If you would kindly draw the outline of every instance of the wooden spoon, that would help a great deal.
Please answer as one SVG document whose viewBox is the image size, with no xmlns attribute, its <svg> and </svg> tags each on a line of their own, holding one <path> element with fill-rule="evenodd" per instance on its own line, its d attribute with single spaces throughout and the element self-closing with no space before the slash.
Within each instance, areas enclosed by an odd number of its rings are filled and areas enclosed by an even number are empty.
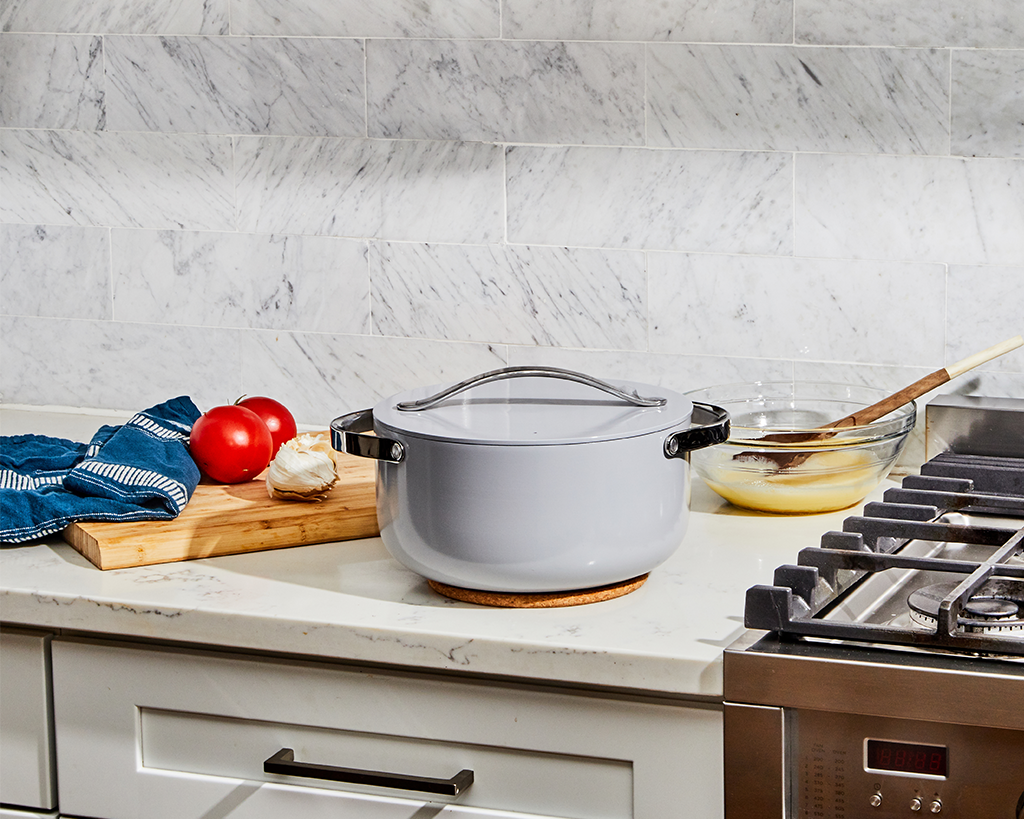
<svg viewBox="0 0 1024 819">
<path fill-rule="evenodd" d="M 1019 335 L 970 356 L 951 366 L 937 370 L 895 393 L 870 406 L 866 407 L 825 426 L 803 432 L 777 433 L 766 435 L 760 441 L 794 444 L 831 438 L 844 428 L 869 424 L 941 385 L 989 361 L 1024 345 L 1024 338 Z M 782 452 L 745 451 L 733 456 L 737 460 L 755 459 L 774 462 L 780 471 L 805 462 L 814 452 L 802 451 Z"/>
</svg>

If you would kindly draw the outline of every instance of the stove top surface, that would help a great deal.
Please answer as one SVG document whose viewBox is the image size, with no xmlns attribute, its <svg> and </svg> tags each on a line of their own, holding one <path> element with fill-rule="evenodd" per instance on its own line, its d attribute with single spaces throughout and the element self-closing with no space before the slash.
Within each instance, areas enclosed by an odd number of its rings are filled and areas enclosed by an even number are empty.
<svg viewBox="0 0 1024 819">
<path fill-rule="evenodd" d="M 917 651 L 964 652 L 975 657 L 1024 658 L 1024 458 L 944 452 L 922 465 L 921 475 L 907 476 L 900 488 L 887 490 L 881 503 L 866 504 L 863 515 L 847 518 L 841 532 L 824 533 L 820 546 L 802 549 L 797 564 L 777 568 L 772 586 L 755 586 L 747 591 L 745 618 L 746 627 L 828 641 L 850 641 L 864 645 L 896 646 Z M 1019 430 L 1024 434 L 1024 412 Z"/>
</svg>

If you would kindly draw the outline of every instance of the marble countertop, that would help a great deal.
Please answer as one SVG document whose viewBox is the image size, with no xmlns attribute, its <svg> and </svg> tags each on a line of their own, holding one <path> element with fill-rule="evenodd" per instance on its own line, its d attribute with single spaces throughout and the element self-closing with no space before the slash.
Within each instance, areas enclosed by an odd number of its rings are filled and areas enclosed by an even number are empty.
<svg viewBox="0 0 1024 819">
<path fill-rule="evenodd" d="M 744 512 L 725 503 L 699 480 L 694 481 L 689 531 L 679 549 L 637 590 L 621 598 L 576 607 L 552 609 L 499 609 L 452 601 L 433 592 L 424 580 L 390 558 L 379 538 L 308 546 L 102 572 L 58 538 L 0 549 L 0 617 L 5 623 L 413 667 L 711 698 L 722 697 L 722 650 L 743 634 L 744 591 L 753 584 L 770 583 L 776 566 L 795 561 L 800 548 L 817 545 L 823 532 L 836 529 L 857 509 L 811 516 L 781 517 Z M 30 431 L 86 441 L 100 424 L 123 422 L 108 416 L 0 409 L 0 429 L 4 435 Z"/>
</svg>

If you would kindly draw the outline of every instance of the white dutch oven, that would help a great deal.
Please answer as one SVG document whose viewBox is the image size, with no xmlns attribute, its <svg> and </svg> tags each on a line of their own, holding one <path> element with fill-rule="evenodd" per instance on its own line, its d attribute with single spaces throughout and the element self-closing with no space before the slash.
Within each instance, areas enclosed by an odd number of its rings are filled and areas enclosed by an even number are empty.
<svg viewBox="0 0 1024 819">
<path fill-rule="evenodd" d="M 330 424 L 334 449 L 377 460 L 377 512 L 383 543 L 394 558 L 423 577 L 453 586 L 485 591 L 532 592 L 577 590 L 617 583 L 643 575 L 667 559 L 682 542 L 689 516 L 689 451 L 726 441 L 729 431 L 728 415 L 722 408 L 694 402 L 669 390 L 628 382 L 614 386 L 572 371 L 535 367 L 515 367 L 486 373 L 444 389 L 422 388 L 388 398 L 372 408 L 339 417 Z"/>
</svg>

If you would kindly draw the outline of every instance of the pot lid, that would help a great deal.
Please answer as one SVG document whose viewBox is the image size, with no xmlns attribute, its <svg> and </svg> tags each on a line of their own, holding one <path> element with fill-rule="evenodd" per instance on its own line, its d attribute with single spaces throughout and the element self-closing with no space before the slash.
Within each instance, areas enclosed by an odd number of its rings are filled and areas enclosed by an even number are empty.
<svg viewBox="0 0 1024 819">
<path fill-rule="evenodd" d="M 690 420 L 693 403 L 680 393 L 641 383 L 623 381 L 608 383 L 572 371 L 537 367 L 513 367 L 486 373 L 455 385 L 422 387 L 390 397 L 373 408 L 375 425 L 386 434 L 402 433 L 424 438 L 470 444 L 511 445 L 547 445 L 593 442 L 640 436 L 676 428 Z M 637 401 L 652 405 L 637 406 Z"/>
</svg>

